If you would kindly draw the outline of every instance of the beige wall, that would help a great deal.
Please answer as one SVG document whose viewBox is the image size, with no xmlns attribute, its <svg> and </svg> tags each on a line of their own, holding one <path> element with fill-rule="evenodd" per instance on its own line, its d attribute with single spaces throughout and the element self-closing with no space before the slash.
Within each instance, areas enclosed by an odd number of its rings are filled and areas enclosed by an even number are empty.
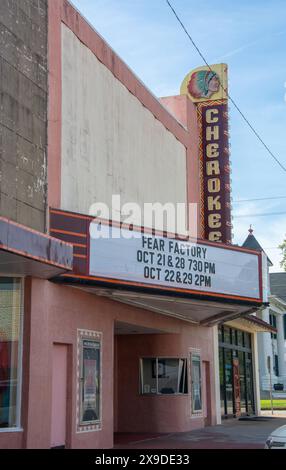
<svg viewBox="0 0 286 470">
<path fill-rule="evenodd" d="M 98 201 L 110 204 L 112 194 L 120 194 L 122 203 L 129 202 L 138 202 L 141 206 L 143 202 L 186 202 L 187 193 L 186 182 L 186 147 L 173 136 L 137 98 L 132 95 L 96 57 L 89 49 L 80 42 L 70 29 L 62 25 L 62 162 L 61 205 L 62 209 L 84 213 L 88 213 L 91 204 Z"/>
</svg>

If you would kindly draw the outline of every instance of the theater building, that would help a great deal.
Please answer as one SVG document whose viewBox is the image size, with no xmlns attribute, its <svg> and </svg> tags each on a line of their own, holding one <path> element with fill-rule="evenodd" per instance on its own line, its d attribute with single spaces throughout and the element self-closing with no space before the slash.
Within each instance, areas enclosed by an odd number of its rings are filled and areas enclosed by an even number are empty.
<svg viewBox="0 0 286 470">
<path fill-rule="evenodd" d="M 226 81 L 226 65 L 220 64 L 210 72 L 203 67 L 191 73 L 182 84 L 181 96 L 157 99 L 67 0 L 30 0 L 14 2 L 2 0 L 0 8 L 1 46 L 1 129 L 0 236 L 0 448 L 112 448 L 115 432 L 182 432 L 221 422 L 221 416 L 259 412 L 259 388 L 257 384 L 257 333 L 271 328 L 253 315 L 266 301 L 263 273 L 264 253 L 231 245 L 230 191 L 226 95 L 217 84 Z M 191 202 L 198 210 L 189 213 L 184 230 L 171 234 L 164 225 L 143 224 L 138 211 L 127 221 L 119 206 L 114 208 L 114 195 L 120 196 L 122 205 L 132 202 L 141 208 L 146 203 L 177 204 L 187 208 Z M 90 207 L 99 202 L 115 210 L 107 217 L 95 220 Z M 109 236 L 96 238 L 99 229 Z"/>
</svg>

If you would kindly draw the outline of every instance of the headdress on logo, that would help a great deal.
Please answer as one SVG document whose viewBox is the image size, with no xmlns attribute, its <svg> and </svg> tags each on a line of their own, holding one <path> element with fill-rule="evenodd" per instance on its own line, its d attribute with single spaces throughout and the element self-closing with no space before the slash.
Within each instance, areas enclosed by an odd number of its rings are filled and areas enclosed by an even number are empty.
<svg viewBox="0 0 286 470">
<path fill-rule="evenodd" d="M 195 98 L 199 98 L 208 97 L 209 95 L 209 84 L 213 77 L 218 77 L 216 73 L 212 71 L 199 70 L 201 71 L 194 72 L 192 75 L 187 87 L 190 94 Z"/>
</svg>

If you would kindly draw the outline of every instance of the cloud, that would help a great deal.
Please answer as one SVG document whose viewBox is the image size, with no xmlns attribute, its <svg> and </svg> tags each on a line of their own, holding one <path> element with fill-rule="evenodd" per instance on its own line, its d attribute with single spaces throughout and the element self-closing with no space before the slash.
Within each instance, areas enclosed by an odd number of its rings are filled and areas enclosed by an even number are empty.
<svg viewBox="0 0 286 470">
<path fill-rule="evenodd" d="M 271 39 L 276 39 L 276 38 L 286 34 L 286 30 L 281 30 L 283 31 L 276 31 L 272 32 L 269 34 L 265 34 L 262 36 L 253 41 L 249 42 L 230 51 L 225 53 L 217 59 L 215 61 L 220 62 L 227 58 L 233 57 L 235 55 L 239 54 L 252 47 L 258 45 L 261 49 L 266 41 L 269 45 L 269 41 L 271 41 Z"/>
</svg>

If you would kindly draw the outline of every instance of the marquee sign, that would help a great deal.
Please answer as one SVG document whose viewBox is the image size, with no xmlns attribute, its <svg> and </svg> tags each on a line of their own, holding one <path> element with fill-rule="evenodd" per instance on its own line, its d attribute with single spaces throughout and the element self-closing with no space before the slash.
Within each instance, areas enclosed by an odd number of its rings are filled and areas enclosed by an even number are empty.
<svg viewBox="0 0 286 470">
<path fill-rule="evenodd" d="M 234 299 L 260 304 L 262 300 L 261 253 L 238 247 L 199 240 L 197 244 L 195 241 L 178 239 L 146 232 L 140 227 L 127 228 L 107 220 L 95 220 L 90 216 L 72 213 L 51 208 L 50 230 L 53 235 L 74 245 L 74 259 L 73 272 L 64 274 L 63 277 L 84 280 L 91 282 L 101 282 L 116 286 L 131 286 L 185 294 L 197 294 L 210 297 Z"/>
<path fill-rule="evenodd" d="M 231 243 L 231 229 L 230 174 L 228 132 L 227 74 L 227 66 L 223 64 L 217 64 L 210 67 L 202 67 L 194 70 L 187 75 L 181 87 L 181 94 L 186 94 L 196 105 L 199 130 L 199 148 L 201 188 L 201 234 L 202 238 L 212 241 Z"/>
<path fill-rule="evenodd" d="M 220 296 L 228 296 L 254 300 L 260 300 L 261 292 L 259 275 L 260 269 L 260 254 L 238 250 L 211 244 L 195 243 L 159 236 L 155 236 L 138 232 L 131 239 L 129 230 L 91 222 L 90 229 L 89 274 L 98 278 L 138 284 L 142 286 L 156 286 L 166 290 L 179 290 L 187 293 L 194 292 Z M 99 232 L 105 236 L 99 238 L 92 237 Z"/>
</svg>

